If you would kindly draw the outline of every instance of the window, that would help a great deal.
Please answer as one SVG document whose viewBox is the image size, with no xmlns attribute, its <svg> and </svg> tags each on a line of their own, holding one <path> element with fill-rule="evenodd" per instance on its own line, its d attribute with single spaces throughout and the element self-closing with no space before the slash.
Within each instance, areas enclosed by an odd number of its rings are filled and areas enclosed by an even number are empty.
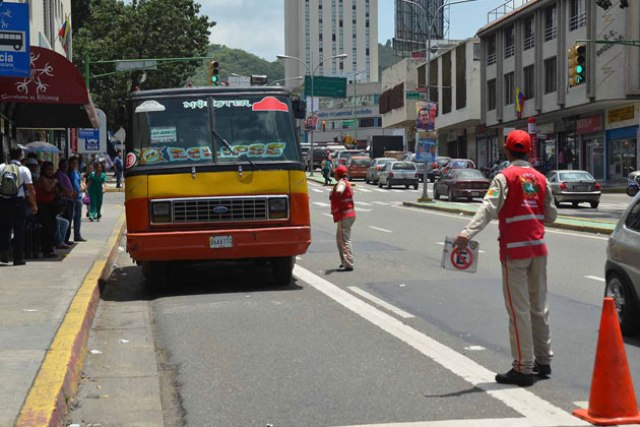
<svg viewBox="0 0 640 427">
<path fill-rule="evenodd" d="M 456 57 L 456 109 L 460 109 L 466 107 L 466 98 L 467 94 L 466 89 L 466 43 L 456 47 L 455 55 Z"/>
<path fill-rule="evenodd" d="M 339 21 L 339 27 L 341 27 L 342 29 L 343 25 L 343 21 L 341 18 Z"/>
<path fill-rule="evenodd" d="M 535 84 L 534 80 L 535 70 L 535 66 L 531 65 L 523 68 L 523 89 L 526 99 L 531 99 L 535 97 Z"/>
<path fill-rule="evenodd" d="M 442 113 L 445 114 L 452 112 L 452 71 L 451 50 L 442 55 L 442 92 L 443 96 L 442 107 Z"/>
<path fill-rule="evenodd" d="M 515 38 L 514 35 L 514 26 L 512 25 L 504 30 L 505 44 L 504 57 L 505 59 L 513 56 L 515 48 L 514 43 Z"/>
<path fill-rule="evenodd" d="M 370 54 L 370 48 L 366 48 L 366 56 L 369 56 Z"/>
<path fill-rule="evenodd" d="M 557 87 L 557 60 L 555 56 L 544 61 L 544 93 L 546 94 L 551 93 L 556 91 Z"/>
<path fill-rule="evenodd" d="M 545 42 L 556 38 L 557 34 L 557 8 L 555 4 L 553 6 L 546 8 L 544 13 L 545 15 Z"/>
<path fill-rule="evenodd" d="M 491 65 L 496 63 L 496 39 L 495 35 L 491 36 L 488 40 L 487 49 L 487 65 Z"/>
<path fill-rule="evenodd" d="M 569 17 L 569 26 L 570 32 L 586 25 L 586 9 L 585 0 L 571 0 L 570 4 Z"/>
<path fill-rule="evenodd" d="M 481 59 L 481 44 L 479 43 L 474 43 L 473 46 L 473 61 L 480 61 Z"/>
<path fill-rule="evenodd" d="M 322 42 L 323 40 L 323 34 L 321 33 L 319 33 L 319 41 Z"/>
<path fill-rule="evenodd" d="M 524 21 L 524 37 L 523 44 L 524 50 L 532 49 L 535 45 L 535 28 L 534 15 L 527 17 Z"/>
<path fill-rule="evenodd" d="M 491 111 L 496 109 L 496 81 L 497 80 L 493 79 L 487 82 L 487 108 L 490 112 Z"/>
<path fill-rule="evenodd" d="M 640 202 L 637 202 L 629 212 L 626 221 L 625 219 L 625 224 L 628 228 L 636 231 L 640 231 Z"/>
<path fill-rule="evenodd" d="M 505 105 L 514 104 L 515 94 L 515 89 L 514 72 L 511 72 L 504 75 L 504 83 Z"/>
<path fill-rule="evenodd" d="M 336 40 L 336 34 L 334 34 L 336 33 L 332 34 L 332 41 L 335 42 Z"/>
</svg>

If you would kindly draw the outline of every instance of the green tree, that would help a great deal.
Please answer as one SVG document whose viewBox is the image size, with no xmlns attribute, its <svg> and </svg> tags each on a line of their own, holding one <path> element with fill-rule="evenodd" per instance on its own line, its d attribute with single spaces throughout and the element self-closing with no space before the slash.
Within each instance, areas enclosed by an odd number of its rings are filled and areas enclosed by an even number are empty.
<svg viewBox="0 0 640 427">
<path fill-rule="evenodd" d="M 204 56 L 207 48 L 210 29 L 216 23 L 209 21 L 209 17 L 200 14 L 200 5 L 193 0 L 134 0 L 129 3 L 118 0 L 92 0 L 90 4 L 90 14 L 74 38 L 74 61 L 83 71 L 86 56 L 90 57 L 92 61 L 125 59 Z M 106 112 L 113 129 L 121 124 L 114 121 L 117 107 L 125 101 L 130 91 L 140 84 L 142 72 L 119 73 L 107 76 L 96 76 L 115 71 L 115 64 L 93 64 L 91 68 L 91 92 L 95 103 Z M 146 89 L 174 87 L 182 86 L 199 64 L 192 62 L 177 62 L 171 64 L 159 65 L 157 70 L 147 71 L 147 77 L 142 86 Z"/>
</svg>

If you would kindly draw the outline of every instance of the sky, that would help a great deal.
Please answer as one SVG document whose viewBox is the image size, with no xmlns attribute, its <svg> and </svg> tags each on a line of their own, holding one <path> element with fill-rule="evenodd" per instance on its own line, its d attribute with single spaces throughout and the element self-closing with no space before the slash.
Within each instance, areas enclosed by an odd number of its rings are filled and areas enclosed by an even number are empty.
<svg viewBox="0 0 640 427">
<path fill-rule="evenodd" d="M 245 50 L 270 61 L 275 60 L 277 54 L 284 53 L 284 0 L 198 0 L 202 5 L 201 11 L 218 24 L 212 28 L 211 42 Z M 466 4 L 454 5 L 450 7 L 450 39 L 463 39 L 473 36 L 478 29 L 487 23 L 487 12 L 504 3 L 507 0 L 477 0 Z M 380 42 L 384 43 L 394 35 L 394 0 L 378 0 L 379 27 L 378 32 Z"/>
</svg>

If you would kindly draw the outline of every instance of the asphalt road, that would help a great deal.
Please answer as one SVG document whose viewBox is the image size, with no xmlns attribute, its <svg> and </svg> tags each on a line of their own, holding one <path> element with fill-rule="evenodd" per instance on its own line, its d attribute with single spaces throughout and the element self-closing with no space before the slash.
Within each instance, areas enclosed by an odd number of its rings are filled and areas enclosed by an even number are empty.
<svg viewBox="0 0 640 427">
<path fill-rule="evenodd" d="M 159 393 L 177 398 L 162 399 L 165 413 L 181 415 L 176 425 L 247 426 L 346 426 L 369 424 L 443 421 L 443 426 L 582 425 L 569 411 L 588 401 L 604 284 L 605 237 L 555 230 L 548 231 L 549 261 L 549 294 L 554 352 L 553 376 L 526 389 L 494 385 L 493 374 L 510 369 L 506 315 L 502 296 L 497 249 L 497 226 L 493 223 L 477 237 L 482 251 L 476 275 L 442 270 L 439 266 L 444 236 L 457 234 L 469 217 L 403 207 L 401 201 L 415 200 L 420 193 L 412 190 L 379 190 L 373 186 L 356 185 L 355 198 L 358 215 L 353 232 L 357 268 L 351 274 L 334 271 L 339 262 L 335 247 L 335 227 L 329 215 L 328 188 L 310 184 L 313 242 L 307 254 L 299 258 L 294 283 L 288 288 L 277 288 L 268 269 L 253 265 L 186 265 L 173 270 L 169 289 L 147 291 L 146 296 L 157 354 L 163 355 L 162 366 L 171 366 L 173 381 L 165 381 Z M 625 346 L 636 390 L 640 390 L 640 340 L 629 339 Z M 122 280 L 133 281 L 132 289 L 139 289 L 140 276 L 131 264 Z M 121 286 L 117 301 L 140 300 L 140 295 Z"/>
</svg>

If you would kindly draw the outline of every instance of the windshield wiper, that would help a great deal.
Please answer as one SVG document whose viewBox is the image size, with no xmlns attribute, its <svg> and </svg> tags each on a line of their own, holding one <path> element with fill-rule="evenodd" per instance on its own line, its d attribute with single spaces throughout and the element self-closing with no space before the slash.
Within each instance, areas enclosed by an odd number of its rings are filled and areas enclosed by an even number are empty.
<svg viewBox="0 0 640 427">
<path fill-rule="evenodd" d="M 214 129 L 212 129 L 212 133 L 218 140 L 222 142 L 231 153 L 233 153 L 233 148 L 231 144 L 224 138 Z M 254 163 L 244 154 L 242 155 L 242 160 L 245 160 L 251 165 L 252 169 L 256 169 Z"/>
</svg>

